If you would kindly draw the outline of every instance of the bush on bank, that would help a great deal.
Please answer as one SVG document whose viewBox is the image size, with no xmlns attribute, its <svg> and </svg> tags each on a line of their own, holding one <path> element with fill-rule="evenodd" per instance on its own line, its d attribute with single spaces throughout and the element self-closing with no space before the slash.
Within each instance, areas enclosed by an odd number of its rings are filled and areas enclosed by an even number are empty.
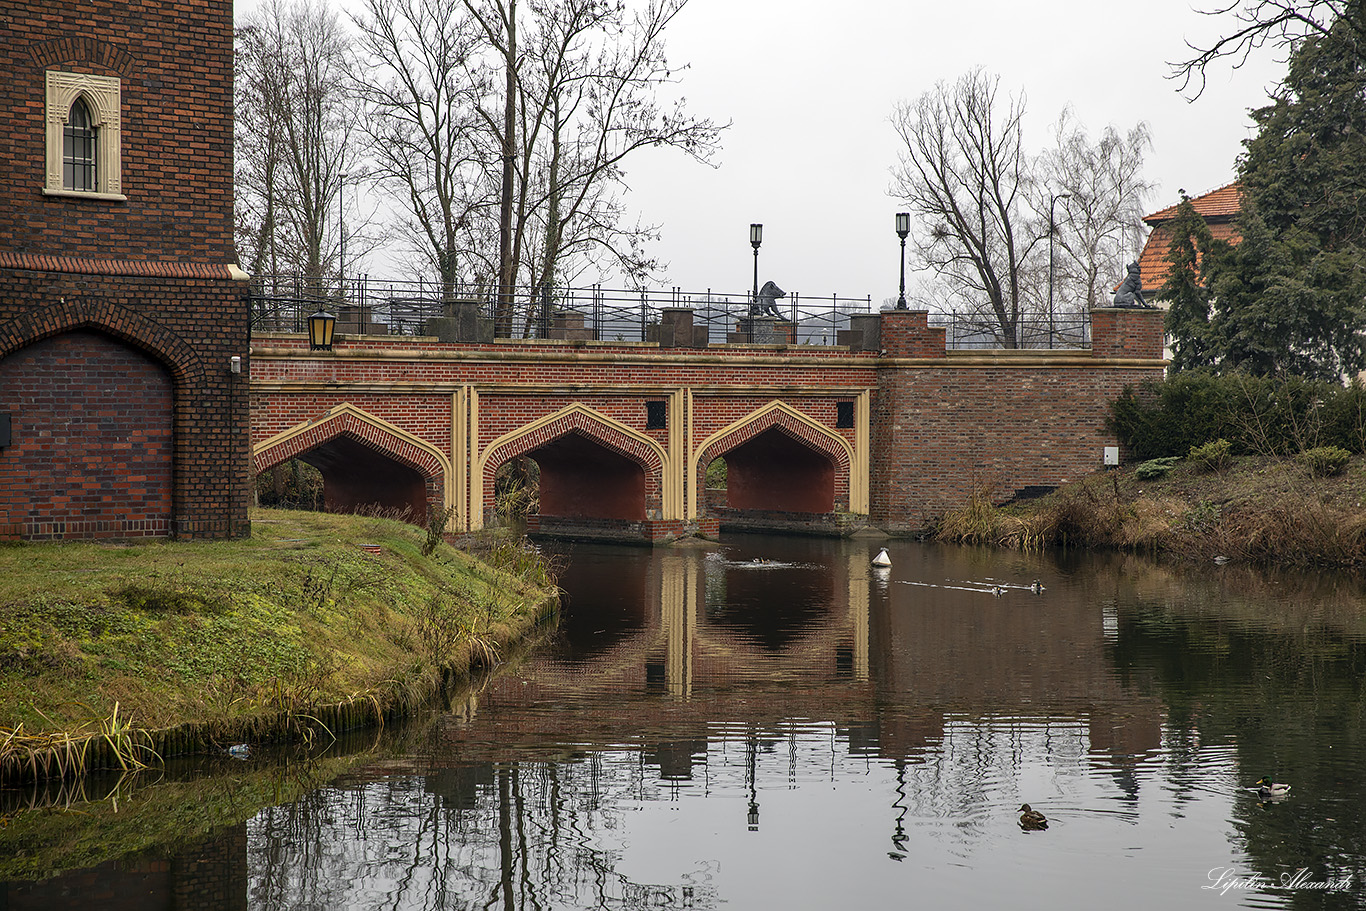
<svg viewBox="0 0 1366 911">
<path fill-rule="evenodd" d="M 1221 439 L 1229 442 L 1235 455 L 1293 455 L 1319 447 L 1336 447 L 1358 455 L 1366 451 L 1366 388 L 1357 381 L 1346 387 L 1294 377 L 1278 378 L 1256 377 L 1241 373 L 1215 374 L 1205 371 L 1183 371 L 1163 381 L 1128 388 L 1111 407 L 1109 422 L 1130 460 L 1143 461 L 1172 456 L 1186 457 L 1190 450 Z"/>
</svg>

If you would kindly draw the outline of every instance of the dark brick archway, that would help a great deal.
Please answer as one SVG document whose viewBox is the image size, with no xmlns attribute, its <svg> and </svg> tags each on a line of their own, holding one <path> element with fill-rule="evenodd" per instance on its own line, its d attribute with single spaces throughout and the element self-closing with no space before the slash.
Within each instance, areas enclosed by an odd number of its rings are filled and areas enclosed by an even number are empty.
<svg viewBox="0 0 1366 911">
<path fill-rule="evenodd" d="M 829 457 L 787 433 L 779 426 L 773 426 L 722 455 L 727 465 L 727 506 L 732 509 L 821 514 L 833 511 L 835 504 L 835 466 Z"/>
<path fill-rule="evenodd" d="M 47 336 L 0 359 L 0 404 L 12 417 L 12 440 L 0 459 L 0 535 L 31 540 L 78 538 L 138 538 L 170 535 L 173 525 L 175 443 L 173 418 L 176 399 L 173 376 L 166 366 L 133 346 L 99 332 L 80 330 Z"/>
<path fill-rule="evenodd" d="M 646 474 L 640 464 L 575 431 L 561 436 L 526 453 L 540 468 L 540 512 L 543 516 L 602 519 L 638 522 L 646 519 Z"/>
</svg>

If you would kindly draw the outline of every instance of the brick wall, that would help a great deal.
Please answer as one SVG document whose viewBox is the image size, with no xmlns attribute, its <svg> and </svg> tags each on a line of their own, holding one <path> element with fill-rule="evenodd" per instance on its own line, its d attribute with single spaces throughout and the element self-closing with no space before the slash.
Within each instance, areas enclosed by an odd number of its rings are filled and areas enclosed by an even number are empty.
<svg viewBox="0 0 1366 911">
<path fill-rule="evenodd" d="M 227 0 L 184 0 L 131 4 L 123 0 L 83 0 L 78 4 L 43 0 L 0 0 L 0 74 L 0 130 L 6 167 L 0 169 L 0 250 L 115 260 L 232 263 L 233 72 L 232 49 L 232 3 Z M 124 202 L 45 196 L 45 72 L 49 70 L 118 77 L 121 91 L 121 168 Z"/>
<path fill-rule="evenodd" d="M 871 520 L 890 530 L 914 531 L 946 510 L 964 504 L 975 487 L 983 486 L 998 503 L 1026 485 L 1058 486 L 1102 468 L 1103 447 L 1117 443 L 1105 426 L 1109 402 L 1118 397 L 1125 385 L 1160 376 L 1160 367 L 1120 367 L 1073 355 L 1051 357 L 1035 351 L 1029 360 L 977 355 L 947 357 L 944 366 L 891 367 L 881 370 L 871 415 L 872 461 L 870 468 Z"/>
<path fill-rule="evenodd" d="M 28 346 L 8 358 L 0 375 L 0 401 L 11 410 L 13 444 L 0 454 L 0 535 L 31 540 L 69 537 L 123 537 L 164 536 L 170 533 L 172 508 L 172 382 L 168 370 L 148 356 L 101 334 L 69 332 Z"/>
<path fill-rule="evenodd" d="M 0 73 L 0 166 L 0 388 L 19 389 L 49 344 L 94 357 L 115 341 L 121 357 L 152 361 L 169 378 L 172 403 L 161 426 L 147 428 L 149 435 L 170 440 L 169 510 L 164 479 L 148 481 L 142 497 L 104 508 L 88 527 L 71 511 L 80 491 L 121 490 L 143 475 L 139 466 L 93 453 L 100 448 L 86 440 L 87 455 L 58 454 L 75 468 L 66 494 L 57 489 L 57 471 L 11 449 L 0 450 L 0 473 L 7 487 L 0 537 L 16 537 L 14 516 L 22 516 L 30 537 L 39 526 L 62 527 L 61 537 L 102 535 L 121 525 L 124 536 L 149 532 L 136 524 L 139 505 L 156 508 L 160 532 L 180 536 L 233 536 L 248 533 L 249 466 L 247 374 L 250 338 L 244 284 L 232 280 L 232 4 L 226 0 L 131 3 L 104 0 L 62 4 L 39 0 L 0 0 Z M 121 200 L 45 195 L 45 73 L 49 70 L 117 77 L 120 81 Z M 0 393 L 0 410 L 20 414 L 16 428 L 71 425 L 71 411 L 88 412 L 97 387 L 73 379 L 64 401 L 23 398 L 20 393 Z M 119 384 L 99 408 L 130 414 L 142 406 L 136 396 Z M 230 357 L 242 358 L 242 374 L 229 373 Z M 119 428 L 106 428 L 106 439 L 121 436 Z"/>
</svg>

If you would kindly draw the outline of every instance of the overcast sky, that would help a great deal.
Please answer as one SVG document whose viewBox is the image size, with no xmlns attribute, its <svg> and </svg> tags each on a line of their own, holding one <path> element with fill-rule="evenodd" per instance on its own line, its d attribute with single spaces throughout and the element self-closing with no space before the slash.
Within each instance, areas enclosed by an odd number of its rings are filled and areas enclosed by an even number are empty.
<svg viewBox="0 0 1366 911">
<path fill-rule="evenodd" d="M 1127 6 L 1094 0 L 953 0 L 949 3 L 907 0 L 692 0 L 667 33 L 669 62 L 689 65 L 678 86 L 693 113 L 732 123 L 712 169 L 669 150 L 646 150 L 627 164 L 632 204 L 644 221 L 660 225 L 663 238 L 654 251 L 669 266 L 663 283 L 692 291 L 744 292 L 751 284 L 750 222 L 765 224 L 759 277 L 806 296 L 871 296 L 876 305 L 897 292 L 898 243 L 893 214 L 904 206 L 887 194 L 899 147 L 889 119 L 897 100 L 913 100 L 940 80 L 951 81 L 978 64 L 1000 75 L 1002 91 L 1027 95 L 1026 148 L 1036 152 L 1049 142 L 1051 125 L 1068 103 L 1094 136 L 1110 123 L 1125 131 L 1142 119 L 1151 127 L 1154 146 L 1144 171 L 1159 189 L 1146 209 L 1151 212 L 1176 201 L 1179 187 L 1194 195 L 1228 184 L 1249 125 L 1248 110 L 1263 104 L 1285 67 L 1270 51 L 1236 71 L 1222 63 L 1211 69 L 1206 90 L 1194 103 L 1180 96 L 1167 62 L 1186 56 L 1185 40 L 1205 41 L 1231 25 L 1230 18 L 1199 15 L 1216 0 L 1152 0 Z M 239 15 L 256 3 L 238 0 Z M 372 273 L 385 270 L 379 261 L 369 263 Z"/>
<path fill-rule="evenodd" d="M 759 278 L 808 295 L 895 297 L 899 249 L 893 214 L 903 206 L 887 194 L 899 144 L 888 119 L 895 104 L 980 65 L 1000 75 L 1002 90 L 1027 94 L 1026 146 L 1034 151 L 1046 145 L 1059 112 L 1069 103 L 1094 136 L 1110 122 L 1125 131 L 1141 119 L 1150 125 L 1154 144 L 1145 171 L 1159 185 L 1148 212 L 1175 202 L 1180 187 L 1195 195 L 1230 182 L 1242 140 L 1249 135 L 1248 109 L 1262 105 L 1285 68 L 1269 51 L 1236 72 L 1224 64 L 1213 70 L 1203 96 L 1191 103 L 1179 95 L 1167 62 L 1183 57 L 1186 39 L 1208 38 L 1229 20 L 1199 15 L 1186 0 L 1155 0 L 1127 6 L 1092 0 L 957 0 L 950 2 L 867 0 L 693 0 L 672 28 L 668 44 L 671 60 L 692 65 L 683 78 L 684 94 L 693 110 L 732 123 L 714 171 L 668 153 L 638 160 L 629 170 L 634 199 L 644 217 L 662 226 L 661 258 L 670 263 L 669 283 L 687 288 L 749 288 L 753 260 L 746 236 L 751 221 L 765 224 Z"/>
</svg>

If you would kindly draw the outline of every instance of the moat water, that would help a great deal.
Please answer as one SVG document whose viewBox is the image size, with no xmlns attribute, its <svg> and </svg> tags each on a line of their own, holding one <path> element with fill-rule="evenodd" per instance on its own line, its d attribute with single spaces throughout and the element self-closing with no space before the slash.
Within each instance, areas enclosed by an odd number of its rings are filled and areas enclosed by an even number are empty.
<svg viewBox="0 0 1366 911">
<path fill-rule="evenodd" d="M 892 542 L 890 571 L 869 565 L 881 544 L 735 535 L 715 548 L 635 549 L 566 544 L 562 622 L 546 641 L 467 693 L 400 730 L 367 735 L 366 747 L 343 758 L 220 760 L 195 783 L 206 808 L 242 794 L 241 822 L 48 879 L 0 884 L 0 909 L 130 907 L 294 909 L 905 908 L 1366 908 L 1366 598 L 1358 584 L 1339 577 L 1263 574 L 1231 567 L 1170 568 L 1139 557 L 1010 553 Z M 127 793 L 120 814 L 154 813 L 160 784 Z M 1293 786 L 1285 797 L 1263 797 L 1254 784 L 1264 775 Z M 1046 831 L 1021 829 L 1021 803 L 1046 814 Z M 80 829 L 82 805 L 45 812 Z"/>
</svg>

